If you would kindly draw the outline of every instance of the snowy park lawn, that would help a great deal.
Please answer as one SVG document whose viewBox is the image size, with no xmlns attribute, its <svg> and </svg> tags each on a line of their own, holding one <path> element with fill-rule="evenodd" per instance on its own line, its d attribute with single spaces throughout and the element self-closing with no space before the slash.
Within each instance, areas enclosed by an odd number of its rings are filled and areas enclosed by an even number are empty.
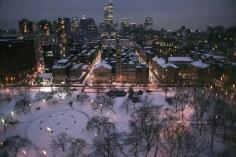
<svg viewBox="0 0 236 157">
<path fill-rule="evenodd" d="M 13 144 L 10 148 L 11 152 L 15 152 L 17 157 L 70 157 L 74 157 L 75 155 L 68 155 L 74 147 L 70 146 L 76 146 L 75 141 L 82 143 L 83 151 L 86 155 L 97 153 L 99 145 L 96 146 L 96 142 L 101 142 L 99 138 L 103 136 L 103 132 L 99 131 L 100 124 L 102 124 L 106 127 L 110 122 L 114 126 L 115 132 L 122 136 L 120 140 L 128 136 L 132 137 L 135 132 L 134 126 L 140 122 L 139 119 L 154 117 L 155 124 L 160 120 L 159 136 L 158 147 L 152 147 L 148 152 L 148 156 L 144 154 L 145 148 L 141 148 L 138 156 L 141 157 L 145 156 L 150 157 L 157 156 L 161 156 L 162 151 L 165 151 L 165 144 L 172 149 L 171 144 L 174 142 L 166 143 L 165 135 L 167 136 L 165 128 L 172 129 L 179 129 L 184 128 L 191 131 L 194 127 L 196 111 L 191 101 L 184 102 L 184 99 L 178 99 L 183 104 L 171 103 L 167 103 L 166 98 L 174 98 L 176 94 L 174 90 L 166 92 L 161 89 L 156 89 L 155 92 L 147 93 L 143 93 L 137 96 L 139 90 L 134 90 L 133 97 L 128 96 L 111 98 L 101 93 L 97 93 L 92 90 L 87 89 L 85 93 L 81 88 L 76 88 L 79 90 L 68 91 L 68 89 L 52 89 L 47 87 L 39 89 L 31 89 L 28 91 L 16 89 L 10 90 L 1 90 L 0 93 L 2 96 L 6 95 L 8 99 L 0 101 L 0 150 L 4 143 L 2 142 L 14 140 Z M 93 126 L 89 129 L 88 125 L 94 117 L 99 117 L 105 121 L 105 123 L 98 123 Z M 216 137 L 214 150 L 219 151 L 224 150 L 224 145 Z M 23 111 L 21 107 L 16 109 L 16 105 L 22 98 L 29 99 Z M 153 107 L 149 113 L 152 116 L 142 117 L 142 113 L 147 106 Z M 56 145 L 55 140 L 59 137 L 64 138 L 64 145 Z M 208 142 L 210 139 L 208 132 L 198 139 L 203 139 Z M 24 145 L 18 144 L 15 140 L 20 138 L 26 141 Z M 130 148 L 124 145 L 123 150 L 129 153 Z M 139 97 L 139 101 L 134 101 L 135 96 Z M 9 99 L 9 92 L 14 95 Z M 178 134 L 179 130 L 171 130 L 174 132 Z M 197 139 L 199 138 L 194 138 L 198 133 L 190 138 Z M 12 126 L 12 119 L 16 121 Z M 94 120 L 100 122 L 98 118 Z M 92 128 L 98 124 L 97 128 Z M 14 153 L 9 155 L 14 157 Z M 10 119 L 11 123 L 6 122 Z M 11 125 L 2 125 L 4 124 L 11 124 Z M 181 135 L 181 138 L 186 137 Z M 147 127 L 149 125 L 147 121 Z M 210 154 L 202 156 L 208 156 Z"/>
<path fill-rule="evenodd" d="M 55 105 L 50 105 L 50 100 L 45 100 L 45 98 L 36 99 L 37 92 L 39 91 L 33 90 L 29 92 L 31 99 L 31 111 L 25 114 L 21 113 L 14 113 L 14 115 L 11 115 L 14 110 L 15 101 L 19 98 L 15 96 L 9 101 L 2 101 L 0 107 L 0 115 L 10 115 L 17 119 L 19 120 L 19 124 L 7 128 L 6 134 L 3 130 L 5 129 L 1 128 L 0 141 L 3 141 L 9 137 L 13 136 L 18 135 L 28 140 L 31 144 L 25 148 L 21 148 L 21 151 L 19 151 L 18 156 L 25 156 L 24 151 L 26 151 L 27 155 L 38 156 L 42 155 L 46 152 L 48 156 L 53 156 L 62 157 L 66 155 L 61 151 L 56 151 L 51 148 L 51 139 L 60 133 L 63 132 L 67 133 L 70 137 L 77 138 L 81 138 L 85 140 L 87 144 L 92 144 L 92 141 L 95 136 L 93 132 L 89 132 L 85 129 L 88 121 L 90 117 L 97 115 L 101 115 L 100 111 L 93 110 L 89 104 L 91 100 L 95 99 L 97 93 L 88 93 L 89 99 L 82 104 L 75 100 L 81 89 L 78 89 L 78 91 L 73 91 L 70 96 L 64 96 L 62 91 L 60 97 L 57 101 Z M 114 123 L 118 131 L 123 132 L 129 132 L 129 123 L 130 115 L 120 108 L 121 105 L 125 97 L 118 97 L 114 99 L 113 111 L 107 110 L 103 111 L 103 116 L 108 117 L 110 121 Z M 154 99 L 154 103 L 160 105 L 166 106 L 165 95 L 163 92 L 148 93 Z M 73 108 L 67 104 L 71 101 L 73 101 Z M 139 105 L 137 102 L 137 108 Z"/>
</svg>

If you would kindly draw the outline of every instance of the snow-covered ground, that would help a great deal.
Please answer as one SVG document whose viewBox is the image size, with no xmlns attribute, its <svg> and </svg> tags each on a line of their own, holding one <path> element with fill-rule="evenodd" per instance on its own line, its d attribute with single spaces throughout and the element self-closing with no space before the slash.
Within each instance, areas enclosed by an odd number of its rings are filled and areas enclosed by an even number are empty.
<svg viewBox="0 0 236 157">
<path fill-rule="evenodd" d="M 18 157 L 23 157 L 27 156 L 34 157 L 46 156 L 53 157 L 65 157 L 65 153 L 61 151 L 55 151 L 51 146 L 51 139 L 63 131 L 73 138 L 82 138 L 91 146 L 93 138 L 97 135 L 93 132 L 89 132 L 85 129 L 88 119 L 96 115 L 101 115 L 100 110 L 93 110 L 91 107 L 90 102 L 95 99 L 97 93 L 88 92 L 89 99 L 83 103 L 76 101 L 76 97 L 82 89 L 77 87 L 78 91 L 72 91 L 71 96 L 65 96 L 65 93 L 61 92 L 55 105 L 50 104 L 50 100 L 46 100 L 43 98 L 36 100 L 35 97 L 39 90 L 33 88 L 29 93 L 32 100 L 31 105 L 32 107 L 30 112 L 26 114 L 21 113 L 12 115 L 17 96 L 15 96 L 9 101 L 0 101 L 0 115 L 10 115 L 19 120 L 20 123 L 12 127 L 8 127 L 6 133 L 4 133 L 4 128 L 0 126 L 0 142 L 9 137 L 16 135 L 18 135 L 29 140 L 31 145 L 25 148 L 21 148 L 17 156 Z M 185 107 L 183 114 L 184 114 L 183 119 L 181 119 L 181 112 L 175 112 L 175 107 L 168 104 L 165 99 L 166 94 L 164 93 L 162 89 L 158 89 L 158 92 L 144 93 L 144 96 L 147 95 L 153 100 L 154 105 L 160 106 L 163 111 L 161 114 L 164 116 L 168 113 L 179 118 L 187 128 L 190 124 L 189 119 L 194 115 L 194 111 L 190 104 Z M 107 110 L 103 110 L 103 116 L 108 117 L 110 121 L 114 123 L 119 132 L 129 132 L 129 123 L 131 111 L 127 114 L 125 110 L 120 108 L 125 98 L 126 97 L 118 97 L 114 99 L 113 111 Z M 51 88 L 43 88 L 39 91 L 44 91 L 49 92 Z M 2 89 L 1 93 L 8 93 L 10 92 Z M 13 90 L 13 94 L 18 95 L 17 90 Z M 173 92 L 169 92 L 167 96 L 173 95 Z M 68 103 L 73 101 L 72 108 Z M 136 103 L 136 107 L 140 107 L 140 103 Z M 91 153 L 92 150 L 87 149 L 87 153 Z"/>
<path fill-rule="evenodd" d="M 72 109 L 67 103 L 75 99 L 76 95 L 79 94 L 81 89 L 78 89 L 78 91 L 74 91 L 71 96 L 67 96 L 61 99 L 54 105 L 49 105 L 49 101 L 42 99 L 35 101 L 31 102 L 32 107 L 30 113 L 25 114 L 14 114 L 14 117 L 20 121 L 20 123 L 12 127 L 7 128 L 7 132 L 5 134 L 3 128 L 1 128 L 0 140 L 2 141 L 6 138 L 15 135 L 19 135 L 27 139 L 32 143 L 33 147 L 25 148 L 24 147 L 24 151 L 35 154 L 42 155 L 42 151 L 46 151 L 48 156 L 53 156 L 52 153 L 59 157 L 63 157 L 65 155 L 62 153 L 55 153 L 52 149 L 50 145 L 52 137 L 54 137 L 61 132 L 65 132 L 69 135 L 74 138 L 79 137 L 86 140 L 87 144 L 92 144 L 92 139 L 94 138 L 94 134 L 86 131 L 85 127 L 89 118 L 95 115 L 100 115 L 100 112 L 96 110 L 92 110 L 89 104 L 89 100 L 83 104 L 83 105 L 75 101 L 74 101 Z M 128 124 L 129 124 L 130 115 L 120 108 L 121 105 L 124 100 L 124 97 L 118 97 L 114 99 L 114 112 L 110 111 L 104 111 L 102 115 L 109 118 L 116 126 L 117 130 L 122 132 L 124 131 L 128 132 L 129 128 Z M 0 107 L 0 115 L 10 115 L 14 111 L 14 107 L 17 96 L 14 96 L 10 102 L 6 101 L 2 101 Z M 165 96 L 163 92 L 157 92 L 148 94 L 154 99 L 155 104 L 162 105 L 167 105 L 165 100 Z M 38 90 L 33 90 L 29 93 L 33 101 L 36 94 Z M 97 93 L 88 93 L 90 100 L 95 99 Z M 51 91 L 48 89 L 43 89 L 43 87 L 40 91 Z M 17 155 L 20 156 L 24 155 L 22 151 Z M 13 91 L 15 95 L 18 92 Z"/>
</svg>

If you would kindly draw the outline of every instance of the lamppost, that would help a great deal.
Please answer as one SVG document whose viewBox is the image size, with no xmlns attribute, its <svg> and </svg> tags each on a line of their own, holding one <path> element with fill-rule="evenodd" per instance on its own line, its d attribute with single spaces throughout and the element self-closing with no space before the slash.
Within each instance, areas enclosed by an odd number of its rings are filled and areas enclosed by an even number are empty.
<svg viewBox="0 0 236 157">
<path fill-rule="evenodd" d="M 102 109 L 103 105 L 103 104 L 98 105 L 100 106 L 101 116 L 103 113 L 103 107 Z"/>
<path fill-rule="evenodd" d="M 43 149 L 42 154 L 45 156 L 47 156 L 47 152 L 44 150 Z"/>
<path fill-rule="evenodd" d="M 25 157 L 27 157 L 27 152 L 24 150 L 22 150 L 22 154 L 23 153 Z"/>
<path fill-rule="evenodd" d="M 6 124 L 4 118 L 1 118 L 1 122 L 4 128 L 5 134 L 6 132 Z"/>
<path fill-rule="evenodd" d="M 16 116 L 15 115 L 15 114 L 12 110 L 11 113 L 12 117 Z"/>
</svg>

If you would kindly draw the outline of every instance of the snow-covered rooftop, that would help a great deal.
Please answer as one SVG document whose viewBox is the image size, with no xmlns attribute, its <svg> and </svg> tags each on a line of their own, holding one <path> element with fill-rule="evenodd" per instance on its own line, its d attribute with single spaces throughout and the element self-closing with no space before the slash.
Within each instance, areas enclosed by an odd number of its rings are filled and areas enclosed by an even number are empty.
<svg viewBox="0 0 236 157">
<path fill-rule="evenodd" d="M 205 69 L 203 68 L 208 68 L 209 66 L 209 64 L 206 64 L 204 63 L 200 60 L 196 61 L 195 61 L 191 63 L 192 65 L 198 68 Z"/>
<path fill-rule="evenodd" d="M 103 67 L 107 69 L 112 69 L 112 66 L 109 65 L 103 61 L 95 65 L 94 69 L 99 69 L 97 68 Z"/>
<path fill-rule="evenodd" d="M 78 63 L 80 64 L 73 64 L 72 70 L 73 69 L 79 69 L 80 66 L 81 68 L 82 64 L 83 63 Z"/>
<path fill-rule="evenodd" d="M 59 64 L 64 64 L 68 62 L 70 60 L 68 59 L 62 59 L 57 62 Z"/>
<path fill-rule="evenodd" d="M 53 76 L 52 77 L 52 73 L 45 73 L 38 75 L 38 78 L 47 80 L 51 80 Z"/>
<path fill-rule="evenodd" d="M 156 61 L 158 65 L 159 65 L 163 68 L 166 68 L 171 67 L 177 69 L 178 68 L 175 64 L 171 63 L 166 63 L 164 58 L 155 58 Z"/>
<path fill-rule="evenodd" d="M 168 57 L 168 61 L 171 62 L 192 62 L 193 61 L 191 57 Z"/>
<path fill-rule="evenodd" d="M 88 64 L 87 66 L 86 64 L 82 66 L 82 69 L 85 70 L 88 68 Z"/>
</svg>

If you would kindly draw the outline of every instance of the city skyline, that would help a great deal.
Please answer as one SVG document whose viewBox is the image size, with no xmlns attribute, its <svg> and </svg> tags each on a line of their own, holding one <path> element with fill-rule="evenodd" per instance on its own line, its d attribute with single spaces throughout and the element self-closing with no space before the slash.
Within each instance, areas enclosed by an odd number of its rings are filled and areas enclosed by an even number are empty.
<svg viewBox="0 0 236 157">
<path fill-rule="evenodd" d="M 224 1 L 220 0 L 210 0 L 202 0 L 198 1 L 190 0 L 184 0 L 178 1 L 170 0 L 166 1 L 162 0 L 151 0 L 145 1 L 141 0 L 131 1 L 122 0 L 116 1 L 111 1 L 114 5 L 114 18 L 115 22 L 120 22 L 124 18 L 128 18 L 130 22 L 140 23 L 144 23 L 144 18 L 150 16 L 154 18 L 155 28 L 179 29 L 183 25 L 196 29 L 205 29 L 210 24 L 228 26 L 234 26 L 236 23 L 236 16 L 235 12 L 236 4 L 233 0 L 228 0 Z M 82 0 L 78 1 L 74 0 L 70 0 L 70 2 L 66 2 L 62 0 L 41 1 L 31 0 L 22 0 L 21 3 L 16 5 L 16 0 L 8 1 L 0 0 L 0 29 L 18 29 L 18 21 L 23 18 L 26 18 L 33 21 L 37 21 L 41 19 L 55 20 L 58 17 L 77 17 L 80 19 L 84 14 L 88 17 L 94 18 L 97 24 L 103 21 L 103 3 L 109 3 L 109 0 L 101 0 L 97 1 L 89 0 L 88 1 Z"/>
</svg>

